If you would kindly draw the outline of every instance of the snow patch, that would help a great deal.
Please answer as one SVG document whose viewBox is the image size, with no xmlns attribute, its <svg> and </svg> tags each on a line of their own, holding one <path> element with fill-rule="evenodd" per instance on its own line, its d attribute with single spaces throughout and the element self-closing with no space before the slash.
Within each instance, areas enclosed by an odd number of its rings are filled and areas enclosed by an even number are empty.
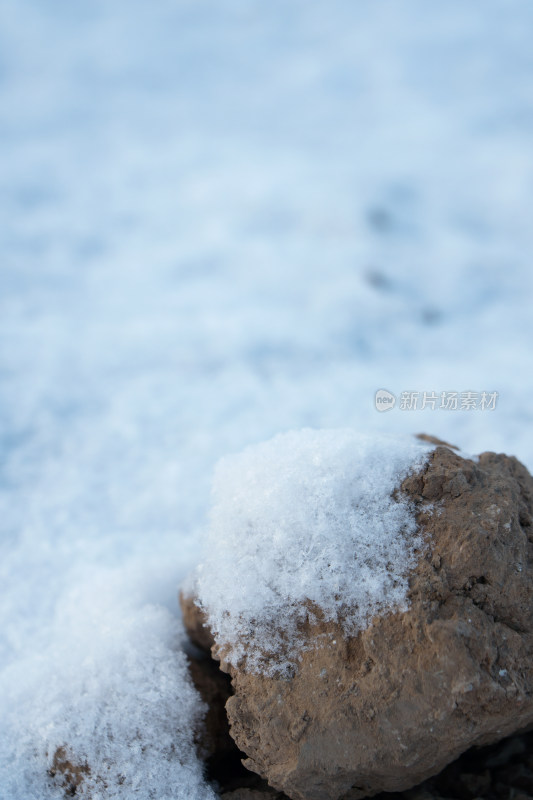
<svg viewBox="0 0 533 800">
<path fill-rule="evenodd" d="M 5 694 L 0 739 L 0 797 L 33 800 L 59 800 L 71 794 L 69 774 L 60 764 L 71 763 L 81 781 L 74 792 L 77 797 L 93 800 L 130 800 L 214 800 L 216 794 L 206 783 L 194 743 L 194 734 L 202 725 L 205 708 L 191 682 L 181 644 L 185 634 L 178 620 L 162 605 L 139 602 L 134 582 L 143 585 L 134 568 L 117 570 L 89 570 L 84 580 L 66 590 L 51 630 L 49 646 L 37 655 L 33 652 L 3 672 Z"/>
<path fill-rule="evenodd" d="M 269 673 L 290 671 L 301 645 L 298 624 L 322 614 L 325 621 L 340 621 L 350 635 L 368 626 L 373 615 L 407 608 L 408 575 L 423 544 L 408 500 L 392 496 L 409 471 L 422 468 L 432 447 L 411 437 L 360 434 L 348 429 L 330 430 L 304 430 L 281 434 L 268 441 L 221 460 L 216 467 L 212 496 L 213 501 L 205 558 L 197 570 L 196 589 L 218 643 L 230 644 L 229 661 L 236 663 L 246 654 L 248 668 Z"/>
</svg>

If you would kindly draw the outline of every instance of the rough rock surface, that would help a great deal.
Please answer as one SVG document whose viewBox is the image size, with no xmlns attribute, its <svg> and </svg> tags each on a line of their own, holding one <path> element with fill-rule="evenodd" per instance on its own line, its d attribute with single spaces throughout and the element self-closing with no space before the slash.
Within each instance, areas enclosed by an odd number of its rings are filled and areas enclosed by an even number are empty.
<svg viewBox="0 0 533 800">
<path fill-rule="evenodd" d="M 413 788 L 402 793 L 386 793 L 377 796 L 375 800 L 533 800 L 533 733 L 517 735 L 504 740 L 497 744 L 479 749 L 473 748 L 447 767 L 438 775 Z M 223 800 L 287 800 L 287 796 L 270 789 L 258 788 L 232 791 L 222 793 Z"/>
<path fill-rule="evenodd" d="M 190 640 L 194 645 L 204 651 L 209 653 L 214 643 L 213 638 L 208 625 L 205 613 L 195 604 L 195 598 L 191 595 L 181 590 L 179 598 L 184 625 Z"/>
<path fill-rule="evenodd" d="M 244 764 L 294 800 L 351 800 L 383 791 L 398 792 L 416 785 L 443 768 L 471 746 L 489 744 L 533 723 L 533 478 L 515 458 L 484 452 L 477 461 L 466 458 L 439 444 L 422 473 L 407 478 L 400 488 L 412 498 L 427 544 L 410 579 L 410 610 L 375 618 L 371 626 L 348 640 L 336 624 L 308 624 L 304 631 L 310 649 L 304 650 L 299 667 L 290 681 L 249 673 L 224 661 L 224 642 L 217 642 L 212 652 L 231 675 L 234 693 L 226 705 L 233 738 L 248 757 Z"/>
</svg>

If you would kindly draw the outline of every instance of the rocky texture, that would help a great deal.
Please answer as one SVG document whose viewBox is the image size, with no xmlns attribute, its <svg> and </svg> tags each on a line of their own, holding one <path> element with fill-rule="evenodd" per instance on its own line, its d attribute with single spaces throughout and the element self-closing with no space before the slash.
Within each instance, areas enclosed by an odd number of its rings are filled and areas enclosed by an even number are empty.
<svg viewBox="0 0 533 800">
<path fill-rule="evenodd" d="M 352 800 L 381 791 L 396 792 L 411 788 L 443 768 L 471 746 L 489 744 L 533 723 L 533 536 L 532 532 L 533 482 L 526 469 L 514 458 L 487 452 L 474 462 L 439 444 L 422 473 L 406 479 L 400 489 L 411 497 L 427 544 L 410 579 L 409 611 L 376 618 L 368 629 L 347 640 L 336 624 L 308 623 L 303 630 L 310 648 L 303 652 L 299 668 L 289 681 L 249 673 L 224 661 L 224 643 L 220 642 L 212 649 L 232 678 L 234 695 L 226 702 L 232 737 L 248 757 L 245 764 L 295 800 Z M 210 642 L 203 626 L 204 645 Z"/>
<path fill-rule="evenodd" d="M 192 643 L 201 650 L 210 653 L 214 641 L 208 625 L 205 613 L 196 605 L 195 599 L 191 594 L 181 591 L 179 597 L 183 620 L 186 631 L 189 638 Z"/>
<path fill-rule="evenodd" d="M 54 754 L 52 765 L 49 771 L 49 775 L 55 786 L 62 789 L 65 797 L 72 797 L 76 795 L 81 788 L 85 779 L 90 773 L 90 769 L 87 763 L 76 764 L 73 758 L 69 756 L 65 747 L 58 747 Z"/>
<path fill-rule="evenodd" d="M 204 654 L 189 657 L 189 670 L 195 687 L 200 694 L 207 707 L 207 711 L 203 726 L 196 734 L 196 738 L 199 754 L 207 764 L 210 771 L 216 774 L 228 765 L 231 770 L 231 761 L 239 757 L 239 753 L 236 749 L 235 745 L 229 734 L 229 727 L 225 707 L 231 692 L 229 678 L 217 668 L 217 664 Z"/>
<path fill-rule="evenodd" d="M 189 671 L 194 685 L 207 707 L 207 712 L 201 727 L 197 730 L 195 739 L 199 756 L 204 760 L 206 777 L 218 791 L 222 792 L 231 800 L 252 800 L 256 797 L 264 797 L 276 800 L 283 798 L 282 794 L 270 788 L 267 783 L 255 773 L 246 769 L 242 763 L 246 756 L 238 747 L 230 735 L 225 705 L 232 692 L 230 677 L 221 671 L 217 662 L 210 657 L 207 650 L 198 648 L 198 644 L 194 642 L 192 647 L 187 648 Z M 202 629 L 203 615 L 194 606 L 187 597 L 182 594 L 180 598 L 186 621 L 192 625 L 191 631 L 198 627 L 201 632 L 199 639 L 205 643 L 213 643 L 208 629 Z M 185 612 L 188 607 L 190 613 Z"/>
<path fill-rule="evenodd" d="M 386 793 L 376 796 L 377 800 L 533 800 L 533 733 L 508 738 L 495 745 L 478 749 L 474 747 L 447 767 L 438 775 L 413 788 L 402 793 Z M 222 793 L 223 800 L 286 800 L 287 796 L 272 789 L 259 789 L 241 789 Z"/>
</svg>

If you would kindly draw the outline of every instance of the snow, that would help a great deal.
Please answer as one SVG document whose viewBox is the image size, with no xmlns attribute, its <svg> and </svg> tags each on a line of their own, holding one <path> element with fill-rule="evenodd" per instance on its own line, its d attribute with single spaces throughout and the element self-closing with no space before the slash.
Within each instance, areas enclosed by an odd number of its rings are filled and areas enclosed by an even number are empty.
<svg viewBox="0 0 533 800">
<path fill-rule="evenodd" d="M 368 626 L 374 616 L 407 609 L 408 577 L 425 545 L 418 533 L 414 513 L 406 498 L 392 496 L 408 473 L 422 468 L 432 448 L 411 437 L 361 434 L 348 429 L 315 431 L 310 429 L 282 434 L 220 461 L 215 470 L 213 501 L 205 558 L 198 567 L 195 589 L 218 643 L 224 645 L 224 657 L 235 665 L 245 656 L 247 669 L 268 674 L 290 674 L 305 643 L 297 624 L 320 620 L 339 622 L 348 636 Z"/>
<path fill-rule="evenodd" d="M 65 748 L 65 758 L 75 765 L 90 767 L 76 795 L 98 800 L 138 796 L 162 800 L 213 800 L 215 794 L 206 786 L 192 740 L 191 729 L 200 726 L 204 710 L 192 685 L 172 614 L 160 606 L 132 602 L 131 586 L 142 584 L 142 577 L 130 571 L 100 570 L 97 575 L 81 576 L 77 584 L 64 591 L 61 606 L 47 632 L 52 642 L 40 652 L 17 661 L 3 676 L 8 698 L 3 710 L 2 724 L 17 745 L 9 771 L 2 778 L 2 798 L 61 796 L 66 776 L 60 771 L 48 782 L 40 759 L 34 756 L 44 754 L 47 768 L 53 768 L 54 756 Z"/>
<path fill-rule="evenodd" d="M 214 465 L 220 457 L 290 429 L 353 428 L 374 434 L 428 431 L 475 454 L 489 448 L 515 454 L 533 468 L 531 309 L 533 305 L 533 225 L 533 51 L 530 40 L 533 10 L 528 0 L 428 3 L 424 0 L 295 1 L 179 0 L 66 3 L 61 0 L 5 0 L 0 5 L 0 715 L 0 800 L 57 800 L 63 794 L 46 776 L 58 741 L 92 755 L 99 770 L 109 747 L 131 784 L 110 783 L 117 796 L 143 798 L 168 789 L 151 775 L 172 774 L 173 790 L 194 800 L 212 795 L 190 746 L 199 704 L 184 680 L 176 586 L 199 560 Z M 499 391 L 495 411 L 375 411 L 374 394 L 378 391 Z M 151 750 L 138 758 L 129 730 L 150 732 Z M 179 729 L 172 764 L 165 731 Z M 128 681 L 117 681 L 117 666 L 128 665 Z M 153 690 L 154 704 L 133 702 Z"/>
</svg>

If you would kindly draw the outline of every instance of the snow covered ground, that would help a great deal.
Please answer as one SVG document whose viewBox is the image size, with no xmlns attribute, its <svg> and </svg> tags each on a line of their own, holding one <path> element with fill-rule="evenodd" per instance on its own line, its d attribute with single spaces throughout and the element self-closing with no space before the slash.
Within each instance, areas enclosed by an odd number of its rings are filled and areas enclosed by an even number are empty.
<svg viewBox="0 0 533 800">
<path fill-rule="evenodd" d="M 489 448 L 516 454 L 533 469 L 532 396 L 533 224 L 533 7 L 528 0 L 453 0 L 438 4 L 420 0 L 255 1 L 251 0 L 123 0 L 68 3 L 63 0 L 4 0 L 0 5 L 0 665 L 0 800 L 60 798 L 61 792 L 45 775 L 56 748 L 66 744 L 93 764 L 93 797 L 210 799 L 192 750 L 190 722 L 201 710 L 186 682 L 175 588 L 198 558 L 214 464 L 220 456 L 289 428 L 349 426 L 369 432 L 431 432 L 475 453 Z M 499 392 L 496 410 L 402 410 L 401 392 Z M 374 410 L 374 392 L 380 388 L 395 393 L 397 405 L 385 414 Z"/>
</svg>

